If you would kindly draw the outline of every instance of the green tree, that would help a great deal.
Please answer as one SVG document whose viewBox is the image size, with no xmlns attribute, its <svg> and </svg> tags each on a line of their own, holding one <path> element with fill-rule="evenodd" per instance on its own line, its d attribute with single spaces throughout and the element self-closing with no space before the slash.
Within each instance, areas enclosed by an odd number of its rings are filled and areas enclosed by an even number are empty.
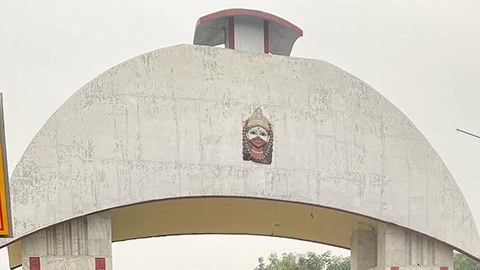
<svg viewBox="0 0 480 270">
<path fill-rule="evenodd" d="M 312 252 L 309 252 L 305 254 L 285 253 L 280 257 L 275 253 L 270 254 L 266 261 L 262 256 L 258 260 L 259 263 L 255 270 L 350 270 L 350 257 L 337 256 L 331 255 L 331 250 L 319 255 Z M 454 270 L 480 270 L 480 263 L 460 253 L 454 252 Z"/>
<path fill-rule="evenodd" d="M 454 256 L 454 270 L 480 270 L 480 264 L 472 259 L 460 253 L 455 253 Z"/>
<path fill-rule="evenodd" d="M 312 252 L 308 252 L 305 254 L 285 253 L 279 258 L 277 254 L 275 253 L 270 254 L 266 261 L 262 256 L 258 260 L 259 263 L 255 270 L 350 270 L 350 258 L 348 257 L 338 256 L 332 255 L 331 250 L 319 255 Z"/>
</svg>

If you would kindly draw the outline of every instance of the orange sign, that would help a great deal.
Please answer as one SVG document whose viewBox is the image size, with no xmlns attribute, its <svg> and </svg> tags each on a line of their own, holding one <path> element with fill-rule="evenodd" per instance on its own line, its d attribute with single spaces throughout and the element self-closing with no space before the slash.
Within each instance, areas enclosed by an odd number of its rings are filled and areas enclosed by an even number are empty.
<svg viewBox="0 0 480 270">
<path fill-rule="evenodd" d="M 3 97 L 0 92 L 0 145 L 1 149 L 0 154 L 0 236 L 10 236 L 10 209 L 8 177 L 7 161 L 6 156 L 6 152 L 5 133 L 4 124 L 3 101 Z"/>
</svg>

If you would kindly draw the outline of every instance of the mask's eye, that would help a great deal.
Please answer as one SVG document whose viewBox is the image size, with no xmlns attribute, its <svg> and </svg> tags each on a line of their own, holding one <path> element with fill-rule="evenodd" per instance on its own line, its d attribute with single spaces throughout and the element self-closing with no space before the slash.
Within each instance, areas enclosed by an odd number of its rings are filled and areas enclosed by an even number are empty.
<svg viewBox="0 0 480 270">
<path fill-rule="evenodd" d="M 264 137 L 268 135 L 264 132 L 262 132 L 261 131 L 260 136 L 264 136 Z"/>
<path fill-rule="evenodd" d="M 248 133 L 252 135 L 257 135 L 257 132 L 253 130 L 252 130 Z"/>
</svg>

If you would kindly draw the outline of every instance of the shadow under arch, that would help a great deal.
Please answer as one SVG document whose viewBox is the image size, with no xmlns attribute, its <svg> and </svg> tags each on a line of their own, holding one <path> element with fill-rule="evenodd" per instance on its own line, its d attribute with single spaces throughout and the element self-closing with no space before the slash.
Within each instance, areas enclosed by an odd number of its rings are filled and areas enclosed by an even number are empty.
<svg viewBox="0 0 480 270">
<path fill-rule="evenodd" d="M 188 197 L 155 201 L 121 207 L 110 210 L 112 221 L 112 242 L 160 236 L 177 235 L 212 234 L 254 235 L 280 237 L 308 241 L 349 249 L 352 232 L 356 230 L 375 230 L 379 222 L 373 219 L 350 213 L 320 206 L 285 201 L 254 198 L 228 197 Z"/>
</svg>

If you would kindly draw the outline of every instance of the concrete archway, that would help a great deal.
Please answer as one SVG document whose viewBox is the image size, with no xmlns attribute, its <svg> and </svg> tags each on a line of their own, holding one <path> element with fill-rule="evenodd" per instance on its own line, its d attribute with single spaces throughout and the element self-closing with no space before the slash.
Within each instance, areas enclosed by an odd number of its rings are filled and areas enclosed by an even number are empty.
<svg viewBox="0 0 480 270">
<path fill-rule="evenodd" d="M 91 225 L 93 234 L 101 224 L 111 224 L 113 240 L 181 233 L 243 233 L 267 235 L 273 231 L 279 236 L 310 240 L 350 248 L 376 236 L 385 259 L 378 267 L 407 266 L 416 260 L 409 246 L 424 245 L 428 254 L 449 254 L 453 248 L 476 258 L 480 257 L 479 237 L 468 206 L 446 167 L 427 141 L 406 117 L 380 94 L 359 79 L 323 61 L 257 54 L 201 46 L 181 45 L 144 54 L 114 67 L 90 82 L 66 101 L 37 134 L 13 174 L 11 185 L 14 238 L 0 240 L 3 246 L 42 238 L 48 250 L 48 236 L 38 236 L 62 224 L 71 224 L 59 231 Z M 275 136 L 272 165 L 245 162 L 242 158 L 242 124 L 259 106 L 273 125 Z M 152 220 L 161 219 L 162 226 L 154 226 L 141 218 L 131 219 L 132 214 L 151 213 Z M 388 251 L 388 242 L 404 239 L 405 249 Z M 111 243 L 108 232 L 99 232 L 93 243 Z M 215 214 L 224 213 L 224 224 L 208 214 L 208 206 Z M 228 216 L 230 203 L 236 210 L 237 216 Z M 405 254 L 393 261 L 388 261 L 390 254 Z M 275 218 L 270 209 L 287 212 Z M 423 259 L 429 266 L 438 265 L 427 256 Z M 101 252 L 90 255 L 91 265 Z M 24 261 L 37 257 L 25 252 Z M 231 227 L 235 220 L 243 225 L 236 229 Z M 368 234 L 372 227 L 377 228 L 375 235 Z M 188 222 L 192 215 L 197 216 L 194 223 Z M 437 260 L 450 266 L 451 260 Z M 251 227 L 246 223 L 256 221 L 257 226 Z M 142 233 L 135 226 L 146 226 Z M 103 257 L 109 257 L 108 246 Z M 20 253 L 12 248 L 12 256 Z M 200 217 L 210 217 L 202 223 Z M 219 226 L 211 230 L 212 222 Z M 372 258 L 372 253 L 360 255 Z"/>
</svg>

